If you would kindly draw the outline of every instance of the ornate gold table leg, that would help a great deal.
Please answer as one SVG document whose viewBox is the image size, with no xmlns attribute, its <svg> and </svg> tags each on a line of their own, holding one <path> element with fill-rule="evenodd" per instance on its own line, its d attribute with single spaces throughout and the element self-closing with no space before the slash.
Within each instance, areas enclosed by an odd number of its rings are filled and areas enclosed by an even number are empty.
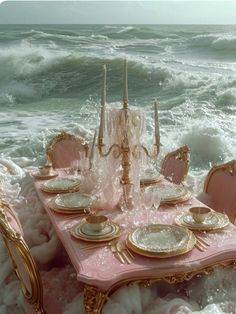
<svg viewBox="0 0 236 314">
<path fill-rule="evenodd" d="M 107 299 L 107 292 L 105 291 L 103 291 L 98 288 L 93 286 L 85 285 L 84 288 L 84 301 L 85 313 L 88 314 L 100 314 L 103 306 L 104 304 Z"/>
</svg>

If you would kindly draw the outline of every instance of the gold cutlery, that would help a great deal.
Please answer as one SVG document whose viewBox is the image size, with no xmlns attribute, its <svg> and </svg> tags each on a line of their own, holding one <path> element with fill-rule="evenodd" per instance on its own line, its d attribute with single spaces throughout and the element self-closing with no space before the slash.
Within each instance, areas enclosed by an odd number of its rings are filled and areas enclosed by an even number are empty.
<svg viewBox="0 0 236 314">
<path fill-rule="evenodd" d="M 113 254 L 114 252 L 114 256 L 116 256 L 121 263 L 124 264 L 126 263 L 123 257 L 123 256 L 117 249 L 115 241 L 113 241 L 110 243 L 110 247 Z"/>
<path fill-rule="evenodd" d="M 195 246 L 198 250 L 202 252 L 206 251 L 208 247 L 197 239 Z"/>
<path fill-rule="evenodd" d="M 196 238 L 198 241 L 199 242 L 204 246 L 210 247 L 210 244 L 200 236 L 194 233 Z"/>
<path fill-rule="evenodd" d="M 122 246 L 121 242 L 117 242 L 115 245 L 118 253 L 120 253 L 124 260 L 129 264 L 133 263 L 132 262 L 128 256 L 128 255 L 125 251 L 125 250 Z"/>
<path fill-rule="evenodd" d="M 124 241 L 122 241 L 121 243 L 120 241 L 121 248 L 126 251 L 128 255 L 131 259 L 135 259 L 135 256 L 134 256 L 126 245 Z"/>
</svg>

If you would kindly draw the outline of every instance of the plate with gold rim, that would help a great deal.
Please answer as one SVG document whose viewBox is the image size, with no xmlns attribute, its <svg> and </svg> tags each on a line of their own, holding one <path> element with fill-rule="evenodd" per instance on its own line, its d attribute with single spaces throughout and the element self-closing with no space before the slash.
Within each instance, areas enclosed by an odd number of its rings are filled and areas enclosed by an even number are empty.
<svg viewBox="0 0 236 314">
<path fill-rule="evenodd" d="M 74 209 L 68 208 L 63 208 L 65 209 L 58 208 L 56 204 L 55 203 L 55 197 L 48 202 L 48 204 L 49 208 L 55 212 L 59 214 L 77 214 L 81 214 L 81 215 L 85 214 L 89 214 L 89 209 L 83 208 L 72 208 Z"/>
<path fill-rule="evenodd" d="M 34 178 L 42 180 L 46 180 L 57 177 L 58 175 L 59 174 L 55 171 L 52 172 L 46 175 L 43 175 L 38 172 L 33 172 L 32 175 Z"/>
<path fill-rule="evenodd" d="M 66 193 L 76 191 L 78 191 L 81 184 L 81 179 L 77 178 L 57 178 L 55 179 L 49 180 L 44 183 L 41 185 L 41 189 L 45 192 L 52 193 Z"/>
<path fill-rule="evenodd" d="M 141 177 L 140 181 L 140 185 L 147 186 L 155 184 L 160 182 L 164 177 L 164 176 L 157 172 L 153 171 L 148 171 L 144 173 Z"/>
<path fill-rule="evenodd" d="M 188 200 L 191 196 L 191 194 L 186 187 L 182 185 L 170 184 L 164 184 L 160 183 L 158 184 L 153 186 L 152 189 L 158 193 L 160 196 L 162 205 L 163 204 L 172 204 Z"/>
<path fill-rule="evenodd" d="M 95 196 L 79 192 L 75 192 L 73 193 L 61 194 L 55 197 L 55 204 L 58 208 L 65 209 L 76 209 L 87 208 L 91 206 L 95 203 L 97 199 Z"/>
<path fill-rule="evenodd" d="M 210 217 L 201 223 L 195 223 L 193 219 L 189 218 L 190 214 L 186 211 L 184 211 L 176 216 L 175 219 L 175 223 L 180 226 L 184 226 L 191 230 L 196 230 L 207 231 L 212 230 L 221 229 L 227 226 L 230 222 L 228 216 L 224 214 L 212 211 L 210 214 Z"/>
<path fill-rule="evenodd" d="M 104 228 L 106 232 L 101 232 L 95 233 L 87 230 L 89 229 L 84 226 L 87 224 L 85 220 L 83 220 L 73 226 L 70 230 L 70 234 L 75 238 L 81 240 L 89 242 L 101 242 L 108 241 L 120 236 L 122 230 L 120 226 L 116 223 L 112 221 L 108 221 L 106 227 Z"/>
<path fill-rule="evenodd" d="M 169 225 L 154 224 L 146 226 L 137 228 L 130 233 L 127 238 L 127 246 L 135 252 L 141 255 L 149 257 L 159 258 L 163 258 L 175 256 L 183 254 L 189 252 L 194 246 L 196 242 L 196 239 L 194 235 L 191 231 L 184 227 Z"/>
</svg>

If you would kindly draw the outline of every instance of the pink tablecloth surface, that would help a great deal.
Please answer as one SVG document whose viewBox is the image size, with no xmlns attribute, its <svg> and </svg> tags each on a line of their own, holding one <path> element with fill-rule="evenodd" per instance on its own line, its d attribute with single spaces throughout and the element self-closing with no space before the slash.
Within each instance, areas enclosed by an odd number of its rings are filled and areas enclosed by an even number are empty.
<svg viewBox="0 0 236 314">
<path fill-rule="evenodd" d="M 132 264 L 121 264 L 111 251 L 109 247 L 105 247 L 93 249 L 85 249 L 88 243 L 75 239 L 70 235 L 69 230 L 72 226 L 79 222 L 83 217 L 64 215 L 58 214 L 54 212 L 48 207 L 48 203 L 55 195 L 46 193 L 41 191 L 40 186 L 43 181 L 35 180 L 35 186 L 39 197 L 45 208 L 56 231 L 66 250 L 77 273 L 77 279 L 89 285 L 93 285 L 105 290 L 109 289 L 118 282 L 130 279 L 131 280 L 150 277 L 163 277 L 169 275 L 173 275 L 180 272 L 187 272 L 199 270 L 209 265 L 216 264 L 221 261 L 231 260 L 236 259 L 236 227 L 231 224 L 223 230 L 201 234 L 211 245 L 205 252 L 200 252 L 195 246 L 192 251 L 181 256 L 162 259 L 149 258 L 140 256 L 135 253 L 135 259 Z M 133 225 L 133 219 L 140 220 L 144 223 L 149 221 L 150 223 L 173 224 L 174 220 L 176 214 L 195 205 L 199 206 L 200 202 L 193 197 L 189 201 L 172 206 L 162 206 L 157 210 L 153 211 L 148 214 L 144 211 L 136 212 L 135 219 L 132 212 L 125 214 L 119 211 L 102 211 L 112 220 L 121 224 L 124 228 L 124 236 Z"/>
</svg>

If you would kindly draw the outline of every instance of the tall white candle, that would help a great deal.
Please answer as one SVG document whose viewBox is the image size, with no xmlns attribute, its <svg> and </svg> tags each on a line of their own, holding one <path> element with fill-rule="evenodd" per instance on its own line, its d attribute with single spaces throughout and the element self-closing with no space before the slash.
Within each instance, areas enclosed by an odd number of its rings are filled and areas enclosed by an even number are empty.
<svg viewBox="0 0 236 314">
<path fill-rule="evenodd" d="M 105 117 L 105 111 L 106 93 L 106 65 L 104 65 L 103 70 L 103 82 L 101 96 L 101 104 L 100 121 L 99 134 L 98 138 L 101 139 L 103 139 L 104 135 Z"/>
<path fill-rule="evenodd" d="M 96 141 L 97 135 L 97 129 L 95 129 L 93 140 L 90 153 L 90 162 L 94 157 L 94 153 Z"/>
<path fill-rule="evenodd" d="M 155 131 L 155 135 L 156 141 L 157 143 L 157 139 L 160 137 L 159 126 L 159 122 L 158 107 L 157 101 L 155 98 L 154 105 L 154 115 Z"/>
<path fill-rule="evenodd" d="M 128 81 L 127 66 L 127 59 L 124 59 L 124 80 L 123 95 L 123 100 L 124 104 L 128 104 Z"/>
</svg>

